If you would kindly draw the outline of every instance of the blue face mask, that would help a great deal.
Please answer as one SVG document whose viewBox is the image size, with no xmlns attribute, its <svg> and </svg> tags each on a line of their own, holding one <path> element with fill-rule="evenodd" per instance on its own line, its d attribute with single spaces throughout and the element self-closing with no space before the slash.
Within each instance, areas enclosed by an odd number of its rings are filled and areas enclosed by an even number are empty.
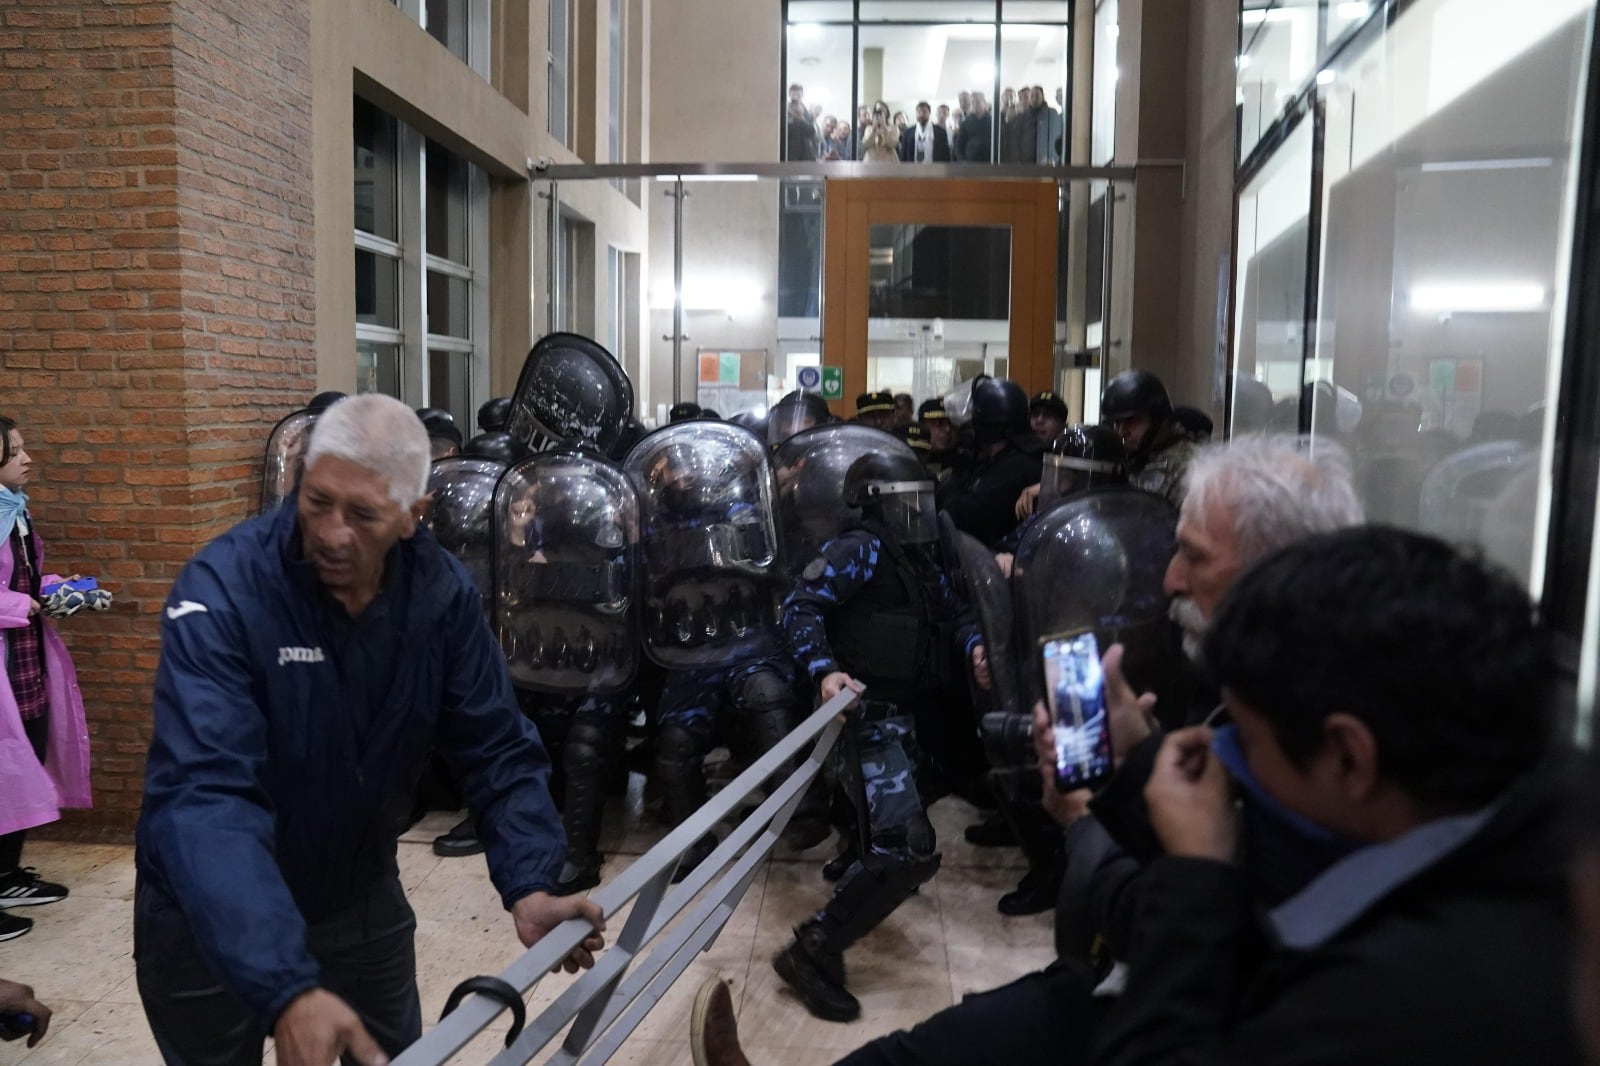
<svg viewBox="0 0 1600 1066">
<path fill-rule="evenodd" d="M 1246 865 L 1270 905 L 1295 895 L 1324 870 L 1360 846 L 1360 842 L 1345 838 L 1296 812 L 1275 799 L 1254 776 L 1241 748 L 1236 725 L 1227 725 L 1215 731 L 1211 750 L 1244 791 L 1241 832 Z"/>
</svg>

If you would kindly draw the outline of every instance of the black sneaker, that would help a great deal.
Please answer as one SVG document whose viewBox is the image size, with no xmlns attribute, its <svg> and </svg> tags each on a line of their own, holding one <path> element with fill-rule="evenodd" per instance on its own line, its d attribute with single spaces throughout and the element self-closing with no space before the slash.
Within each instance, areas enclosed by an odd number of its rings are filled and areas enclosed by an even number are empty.
<svg viewBox="0 0 1600 1066">
<path fill-rule="evenodd" d="M 719 841 L 714 833 L 708 833 L 693 844 L 684 852 L 670 882 L 676 885 L 682 881 L 717 848 Z"/>
<path fill-rule="evenodd" d="M 66 899 L 70 893 L 65 886 L 41 880 L 33 868 L 28 867 L 16 870 L 0 879 L 0 909 L 53 903 Z"/>
<path fill-rule="evenodd" d="M 34 924 L 32 920 L 0 912 L 0 942 L 15 939 L 24 935 L 30 931 Z"/>
<path fill-rule="evenodd" d="M 795 941 L 772 958 L 774 969 L 813 1015 L 824 1020 L 849 1023 L 860 1016 L 860 1002 L 845 988 L 842 954 L 819 947 L 812 926 L 806 925 L 797 930 Z"/>
<path fill-rule="evenodd" d="M 1052 909 L 1057 905 L 1063 872 L 1059 867 L 1031 868 L 1021 879 L 1016 889 L 1003 895 L 998 901 L 997 908 L 1002 915 L 1021 916 L 1042 913 Z"/>
</svg>

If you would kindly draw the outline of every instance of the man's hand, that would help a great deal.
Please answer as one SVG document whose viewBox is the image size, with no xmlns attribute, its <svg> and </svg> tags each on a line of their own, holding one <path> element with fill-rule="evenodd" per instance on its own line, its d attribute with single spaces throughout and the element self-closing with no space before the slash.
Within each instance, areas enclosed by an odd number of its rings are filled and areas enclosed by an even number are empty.
<svg viewBox="0 0 1600 1066">
<path fill-rule="evenodd" d="M 975 682 L 981 690 L 988 691 L 992 688 L 992 676 L 985 648 L 982 644 L 974 646 L 970 658 Z"/>
<path fill-rule="evenodd" d="M 279 1066 L 330 1066 L 346 1053 L 362 1066 L 388 1066 L 389 1058 L 365 1029 L 354 1011 L 339 997 L 324 989 L 316 988 L 303 993 L 292 1000 L 280 1015 L 274 1028 L 276 1060 Z"/>
<path fill-rule="evenodd" d="M 842 671 L 836 671 L 824 676 L 820 682 L 819 689 L 824 703 L 830 701 L 846 688 L 850 689 L 858 693 L 864 690 L 864 686 L 853 678 L 849 674 Z"/>
<path fill-rule="evenodd" d="M 1170 855 L 1211 859 L 1231 863 L 1235 856 L 1238 834 L 1237 820 L 1228 775 L 1211 750 L 1212 730 L 1202 726 L 1178 731 L 1165 738 L 1144 793 L 1152 823 L 1165 851 Z"/>
<path fill-rule="evenodd" d="M 1033 712 L 1033 738 L 1043 790 L 1042 807 L 1063 828 L 1069 827 L 1089 812 L 1088 805 L 1093 793 L 1088 789 L 1079 789 L 1063 793 L 1056 784 L 1056 750 L 1053 727 L 1048 709 L 1042 701 L 1035 705 Z"/>
<path fill-rule="evenodd" d="M 1003 576 L 1008 579 L 1012 577 L 1014 566 L 1014 554 L 1001 552 L 995 555 L 995 561 Z"/>
<path fill-rule="evenodd" d="M 1119 643 L 1112 646 L 1102 657 L 1106 701 L 1114 761 L 1118 766 L 1131 750 L 1154 732 L 1158 724 L 1153 711 L 1157 698 L 1154 693 L 1136 694 L 1127 681 L 1121 668 L 1125 647 Z"/>
<path fill-rule="evenodd" d="M 575 896 L 555 897 L 543 892 L 535 892 L 518 900 L 513 906 L 512 913 L 518 935 L 523 945 L 530 948 L 561 923 L 572 918 L 586 918 L 593 928 L 593 935 L 585 938 L 563 961 L 551 969 L 552 974 L 563 969 L 569 974 L 594 966 L 594 954 L 604 947 L 605 920 L 603 912 L 599 905 L 586 897 Z"/>
<path fill-rule="evenodd" d="M 32 1048 L 44 1037 L 48 1029 L 52 1011 L 34 997 L 34 990 L 29 986 L 0 978 L 0 1014 L 27 1014 L 33 1017 L 33 1025 L 29 1031 L 26 1046 Z"/>
<path fill-rule="evenodd" d="M 1024 489 L 1017 499 L 1015 506 L 1015 515 L 1019 521 L 1024 520 L 1034 513 L 1037 503 L 1037 498 L 1040 492 L 1040 485 L 1036 483 Z"/>
</svg>

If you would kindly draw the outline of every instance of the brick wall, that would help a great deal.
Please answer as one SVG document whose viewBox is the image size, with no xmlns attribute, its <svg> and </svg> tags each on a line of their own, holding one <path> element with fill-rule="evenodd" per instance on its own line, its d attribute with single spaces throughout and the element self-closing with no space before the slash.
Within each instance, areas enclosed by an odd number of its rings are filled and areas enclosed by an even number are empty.
<svg viewBox="0 0 1600 1066">
<path fill-rule="evenodd" d="M 110 613 L 71 618 L 59 626 L 77 663 L 93 740 L 96 809 L 70 813 L 53 831 L 80 837 L 123 838 L 137 816 L 157 654 L 157 612 L 180 566 L 202 545 L 255 508 L 262 448 L 272 422 L 314 392 L 309 13 L 306 2 L 266 4 L 245 0 L 0 0 L 0 410 L 19 420 L 36 463 L 32 510 L 55 568 L 98 574 L 118 598 Z"/>
</svg>

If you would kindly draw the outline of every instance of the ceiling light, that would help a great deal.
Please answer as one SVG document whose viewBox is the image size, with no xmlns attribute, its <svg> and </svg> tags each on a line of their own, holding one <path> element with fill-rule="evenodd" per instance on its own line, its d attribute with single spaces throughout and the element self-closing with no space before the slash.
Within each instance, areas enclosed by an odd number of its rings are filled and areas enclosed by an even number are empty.
<svg viewBox="0 0 1600 1066">
<path fill-rule="evenodd" d="M 1424 312 L 1454 313 L 1528 311 L 1541 310 L 1544 304 L 1545 291 L 1542 285 L 1522 282 L 1493 282 L 1489 283 L 1434 283 L 1418 285 L 1412 289 L 1411 304 L 1414 310 Z"/>
</svg>

